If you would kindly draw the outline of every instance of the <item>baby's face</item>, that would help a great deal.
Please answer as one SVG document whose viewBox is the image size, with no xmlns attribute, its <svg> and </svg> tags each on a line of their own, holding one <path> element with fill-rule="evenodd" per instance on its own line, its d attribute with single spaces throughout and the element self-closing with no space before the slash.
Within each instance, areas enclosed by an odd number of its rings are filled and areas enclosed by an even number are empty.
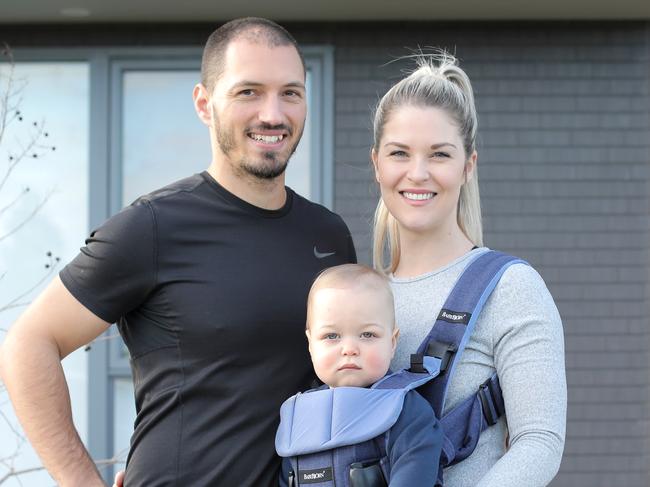
<svg viewBox="0 0 650 487">
<path fill-rule="evenodd" d="M 392 302 L 385 299 L 383 294 L 372 290 L 360 289 L 337 289 L 325 288 L 317 291 L 311 300 L 309 313 L 310 321 L 307 331 L 310 353 L 315 371 L 320 380 L 331 387 L 350 386 L 365 387 L 371 385 L 386 374 L 395 349 L 398 331 L 392 324 Z"/>
</svg>

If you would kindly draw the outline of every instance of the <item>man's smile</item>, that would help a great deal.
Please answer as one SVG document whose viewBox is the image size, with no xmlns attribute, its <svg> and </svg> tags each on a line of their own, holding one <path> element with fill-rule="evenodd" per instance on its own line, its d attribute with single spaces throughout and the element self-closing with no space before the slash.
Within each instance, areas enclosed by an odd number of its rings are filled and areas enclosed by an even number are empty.
<svg viewBox="0 0 650 487">
<path fill-rule="evenodd" d="M 248 136 L 252 139 L 256 141 L 268 143 L 273 144 L 277 143 L 283 140 L 287 136 L 283 134 L 277 135 L 266 135 L 253 133 L 249 133 Z"/>
</svg>

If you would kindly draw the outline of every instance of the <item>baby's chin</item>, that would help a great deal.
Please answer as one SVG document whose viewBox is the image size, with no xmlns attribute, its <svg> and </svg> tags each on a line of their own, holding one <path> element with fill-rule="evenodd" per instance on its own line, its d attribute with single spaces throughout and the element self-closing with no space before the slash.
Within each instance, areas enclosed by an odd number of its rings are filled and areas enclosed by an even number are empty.
<svg viewBox="0 0 650 487">
<path fill-rule="evenodd" d="M 371 386 L 374 382 L 345 382 L 341 383 L 333 384 L 329 385 L 330 388 L 345 387 L 355 387 L 366 388 Z"/>
<path fill-rule="evenodd" d="M 347 380 L 336 381 L 335 383 L 328 384 L 330 388 L 343 387 L 354 387 L 367 388 L 371 386 L 376 382 L 383 377 L 383 375 L 378 378 L 373 378 L 362 380 L 359 378 L 350 378 Z"/>
</svg>

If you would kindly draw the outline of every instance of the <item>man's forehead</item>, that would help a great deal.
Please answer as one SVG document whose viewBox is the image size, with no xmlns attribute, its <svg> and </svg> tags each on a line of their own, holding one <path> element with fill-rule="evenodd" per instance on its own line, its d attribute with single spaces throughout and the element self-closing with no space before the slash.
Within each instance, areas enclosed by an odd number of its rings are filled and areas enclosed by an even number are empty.
<svg viewBox="0 0 650 487">
<path fill-rule="evenodd" d="M 233 40 L 229 43 L 225 52 L 223 70 L 224 74 L 233 74 L 232 70 L 243 71 L 256 71 L 259 67 L 260 62 L 282 63 L 282 68 L 285 69 L 295 70 L 295 73 L 287 73 L 287 75 L 298 73 L 304 74 L 302 61 L 298 52 L 294 45 L 288 44 L 276 45 L 265 42 L 260 42 L 244 37 Z"/>
</svg>

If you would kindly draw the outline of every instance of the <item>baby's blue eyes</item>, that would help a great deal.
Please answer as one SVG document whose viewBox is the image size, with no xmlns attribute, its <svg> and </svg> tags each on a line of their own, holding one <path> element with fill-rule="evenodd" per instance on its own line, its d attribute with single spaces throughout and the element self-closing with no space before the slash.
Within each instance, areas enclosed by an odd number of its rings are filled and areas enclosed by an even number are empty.
<svg viewBox="0 0 650 487">
<path fill-rule="evenodd" d="M 336 333 L 330 333 L 323 335 L 323 339 L 326 340 L 336 340 L 340 338 L 340 335 Z M 363 332 L 360 334 L 360 338 L 364 339 L 368 339 L 375 338 L 377 335 L 373 332 Z"/>
</svg>

